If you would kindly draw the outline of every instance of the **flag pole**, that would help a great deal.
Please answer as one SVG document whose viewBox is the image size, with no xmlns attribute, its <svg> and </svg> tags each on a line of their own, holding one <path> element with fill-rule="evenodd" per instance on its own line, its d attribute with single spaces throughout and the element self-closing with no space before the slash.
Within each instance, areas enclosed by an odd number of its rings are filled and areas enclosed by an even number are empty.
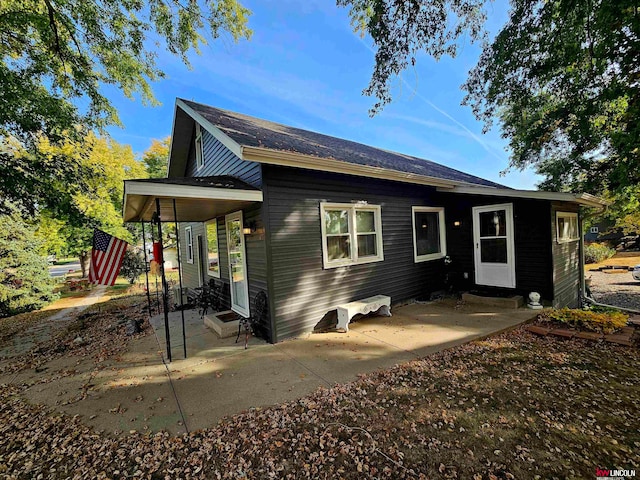
<svg viewBox="0 0 640 480">
<path fill-rule="evenodd" d="M 156 212 L 158 225 L 159 245 L 161 256 L 159 263 L 161 272 L 163 295 L 163 304 L 165 327 L 165 333 L 167 348 L 167 357 L 170 363 L 172 360 L 171 351 L 171 347 L 168 312 L 168 288 L 165 274 L 163 252 L 162 225 L 160 211 L 160 199 L 156 197 Z"/>
<path fill-rule="evenodd" d="M 149 286 L 149 273 L 146 246 L 146 242 L 144 225 L 144 221 L 141 219 L 142 233 L 143 247 L 145 266 L 146 287 L 146 291 L 148 303 L 148 308 L 149 316 L 151 316 L 151 304 Z"/>
<path fill-rule="evenodd" d="M 183 287 L 181 271 L 181 262 L 180 239 L 177 216 L 176 201 L 174 197 L 173 200 L 174 221 L 176 232 L 176 236 L 177 258 L 178 264 L 179 286 L 180 306 L 182 325 L 183 346 L 184 356 L 185 360 L 187 357 L 187 349 L 186 342 L 185 321 L 184 313 L 183 296 Z"/>
</svg>

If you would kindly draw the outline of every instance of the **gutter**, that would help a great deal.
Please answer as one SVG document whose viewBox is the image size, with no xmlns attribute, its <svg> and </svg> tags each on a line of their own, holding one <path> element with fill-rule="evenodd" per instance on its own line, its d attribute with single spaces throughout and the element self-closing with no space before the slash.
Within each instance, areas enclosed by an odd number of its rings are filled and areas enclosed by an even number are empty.
<svg viewBox="0 0 640 480">
<path fill-rule="evenodd" d="M 294 152 L 275 150 L 261 147 L 241 146 L 241 159 L 266 164 L 307 169 L 372 178 L 432 186 L 448 191 L 457 186 L 471 185 L 464 182 L 433 177 L 425 175 L 397 171 L 378 167 L 354 164 L 334 159 L 317 157 L 310 155 Z"/>
</svg>

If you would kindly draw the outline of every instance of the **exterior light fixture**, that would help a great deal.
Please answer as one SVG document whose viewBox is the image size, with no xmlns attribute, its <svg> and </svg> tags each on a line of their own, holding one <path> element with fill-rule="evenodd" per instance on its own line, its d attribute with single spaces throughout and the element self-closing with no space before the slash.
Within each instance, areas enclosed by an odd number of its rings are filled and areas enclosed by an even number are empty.
<svg viewBox="0 0 640 480">
<path fill-rule="evenodd" d="M 461 226 L 461 222 L 459 221 L 454 221 L 453 225 L 456 227 L 460 227 Z"/>
<path fill-rule="evenodd" d="M 254 221 L 249 221 L 249 222 L 245 224 L 242 231 L 244 235 L 250 235 L 256 232 L 256 222 Z"/>
</svg>

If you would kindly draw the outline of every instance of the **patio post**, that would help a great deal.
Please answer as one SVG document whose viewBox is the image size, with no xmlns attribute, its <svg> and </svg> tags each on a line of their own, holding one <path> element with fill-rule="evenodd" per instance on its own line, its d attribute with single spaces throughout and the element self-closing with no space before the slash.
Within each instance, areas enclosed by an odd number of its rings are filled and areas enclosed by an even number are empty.
<svg viewBox="0 0 640 480">
<path fill-rule="evenodd" d="M 181 271 L 181 261 L 180 238 L 177 216 L 176 201 L 173 197 L 174 225 L 175 223 L 176 235 L 177 259 L 178 264 L 179 284 L 180 292 L 179 290 L 182 326 L 183 346 L 184 356 L 185 360 L 187 357 L 186 337 L 185 328 L 185 322 L 183 300 L 183 287 Z"/>
<path fill-rule="evenodd" d="M 147 254 L 146 247 L 146 242 L 144 225 L 144 221 L 141 220 L 142 233 L 143 247 L 145 266 L 146 287 L 146 291 L 148 303 L 148 308 L 149 316 L 151 316 L 151 304 L 149 286 L 149 275 Z"/>
<path fill-rule="evenodd" d="M 167 357 L 170 363 L 172 361 L 170 335 L 168 313 L 168 287 L 165 274 L 163 252 L 163 246 L 160 207 L 160 199 L 156 197 L 155 201 L 156 205 L 156 217 L 158 225 L 159 243 L 160 256 L 161 256 L 159 263 L 160 267 L 162 281 L 163 297 L 163 305 L 165 328 L 165 333 L 167 348 Z"/>
</svg>

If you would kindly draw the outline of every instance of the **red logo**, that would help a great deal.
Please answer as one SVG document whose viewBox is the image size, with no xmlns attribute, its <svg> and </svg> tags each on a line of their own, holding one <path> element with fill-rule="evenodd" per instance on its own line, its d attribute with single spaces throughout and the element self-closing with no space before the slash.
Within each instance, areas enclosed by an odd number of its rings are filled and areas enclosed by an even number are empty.
<svg viewBox="0 0 640 480">
<path fill-rule="evenodd" d="M 599 477 L 608 477 L 610 473 L 610 470 L 603 469 L 597 468 L 596 471 L 596 476 Z"/>
</svg>

